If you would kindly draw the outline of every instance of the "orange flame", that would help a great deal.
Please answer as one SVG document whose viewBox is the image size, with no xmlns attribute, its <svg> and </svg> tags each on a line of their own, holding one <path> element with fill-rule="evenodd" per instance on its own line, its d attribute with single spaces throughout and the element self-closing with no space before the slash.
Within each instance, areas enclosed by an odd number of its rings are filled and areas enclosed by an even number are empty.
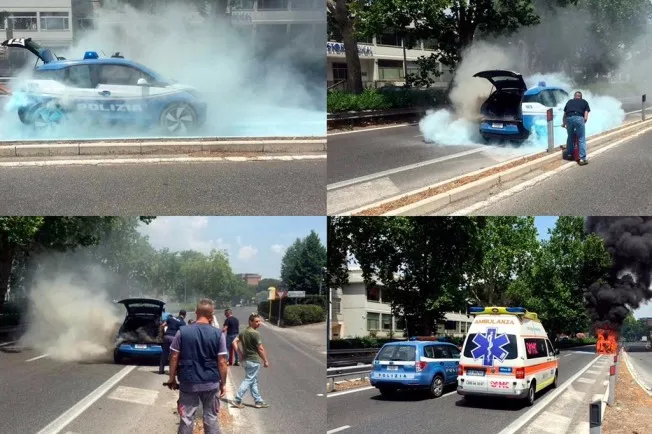
<svg viewBox="0 0 652 434">
<path fill-rule="evenodd" d="M 596 354 L 616 354 L 618 346 L 618 334 L 615 330 L 605 329 L 597 329 L 597 335 Z"/>
</svg>

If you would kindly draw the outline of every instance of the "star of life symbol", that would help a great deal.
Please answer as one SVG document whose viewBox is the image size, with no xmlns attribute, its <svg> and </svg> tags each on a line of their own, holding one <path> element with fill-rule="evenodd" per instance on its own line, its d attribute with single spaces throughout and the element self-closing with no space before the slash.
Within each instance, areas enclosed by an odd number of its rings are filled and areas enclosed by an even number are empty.
<svg viewBox="0 0 652 434">
<path fill-rule="evenodd" d="M 508 351 L 503 348 L 510 342 L 506 334 L 497 334 L 497 328 L 488 328 L 486 333 L 477 333 L 472 342 L 477 345 L 471 352 L 473 358 L 476 359 L 482 358 L 483 366 L 493 366 L 494 359 L 504 361 L 508 354 Z"/>
</svg>

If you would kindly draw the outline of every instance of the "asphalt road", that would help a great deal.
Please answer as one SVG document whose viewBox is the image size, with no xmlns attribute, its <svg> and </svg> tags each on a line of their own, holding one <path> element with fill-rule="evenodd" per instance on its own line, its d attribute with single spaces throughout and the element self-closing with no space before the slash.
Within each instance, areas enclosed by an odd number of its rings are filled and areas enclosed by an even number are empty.
<svg viewBox="0 0 652 434">
<path fill-rule="evenodd" d="M 328 397 L 328 432 L 347 426 L 342 432 L 348 434 L 373 432 L 378 433 L 395 433 L 399 432 L 422 433 L 443 432 L 453 434 L 465 434 L 471 432 L 497 433 L 530 409 L 517 402 L 496 400 L 472 405 L 465 402 L 462 396 L 457 394 L 452 385 L 443 396 L 437 399 L 430 399 L 418 393 L 404 392 L 394 398 L 382 398 L 375 388 L 346 394 L 332 396 Z M 581 353 L 576 350 L 562 351 L 560 356 L 559 383 L 561 385 L 593 360 L 595 347 L 585 347 Z M 551 390 L 547 389 L 536 398 L 540 399 Z"/>
<path fill-rule="evenodd" d="M 247 394 L 244 399 L 245 409 L 236 410 L 244 413 L 243 417 L 251 418 L 252 425 L 258 427 L 257 433 L 266 434 L 323 434 L 326 429 L 326 399 L 325 394 L 326 356 L 318 342 L 320 339 L 325 348 L 326 325 L 322 324 L 323 331 L 318 330 L 320 325 L 310 326 L 311 331 L 306 333 L 306 337 L 265 323 L 259 329 L 270 363 L 270 367 L 262 370 L 260 374 L 260 392 L 264 400 L 271 405 L 269 409 L 254 409 L 251 395 Z M 249 315 L 255 307 L 233 308 L 234 314 L 239 320 L 241 331 L 246 327 Z M 233 367 L 231 371 L 236 390 L 244 377 L 244 370 Z M 224 315 L 217 314 L 219 321 L 224 321 Z"/>
<path fill-rule="evenodd" d="M 206 215 L 326 215 L 326 159 L 319 160 L 293 161 L 233 162 L 106 165 L 0 168 L 0 215 Z"/>
<path fill-rule="evenodd" d="M 540 182 L 533 186 L 473 212 L 479 215 L 652 215 L 652 196 L 650 196 L 650 186 L 652 182 L 652 154 L 649 149 L 652 138 L 652 131 L 593 157 L 588 154 L 589 164 L 583 167 L 577 166 L 563 171 Z"/>
<path fill-rule="evenodd" d="M 632 351 L 632 349 L 627 349 L 628 353 L 629 359 L 639 379 L 648 390 L 652 393 L 652 351 L 646 351 L 642 345 Z"/>
</svg>

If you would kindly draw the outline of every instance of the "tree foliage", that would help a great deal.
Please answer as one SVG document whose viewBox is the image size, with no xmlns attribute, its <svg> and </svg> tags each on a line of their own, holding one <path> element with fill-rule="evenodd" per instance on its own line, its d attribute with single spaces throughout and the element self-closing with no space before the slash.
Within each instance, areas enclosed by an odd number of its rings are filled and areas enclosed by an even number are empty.
<svg viewBox="0 0 652 434">
<path fill-rule="evenodd" d="M 320 290 L 325 291 L 324 281 L 325 275 L 324 268 L 326 267 L 327 257 L 326 249 L 316 232 L 312 231 L 309 235 L 302 239 L 297 239 L 287 250 L 282 260 L 281 271 L 281 279 L 288 290 L 297 291 L 304 291 L 308 294 L 318 294 Z"/>
</svg>

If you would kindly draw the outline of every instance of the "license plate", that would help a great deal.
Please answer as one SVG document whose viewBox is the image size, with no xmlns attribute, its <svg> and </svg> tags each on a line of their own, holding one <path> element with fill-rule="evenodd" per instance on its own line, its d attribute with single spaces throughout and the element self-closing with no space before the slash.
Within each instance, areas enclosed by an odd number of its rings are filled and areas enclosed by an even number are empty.
<svg viewBox="0 0 652 434">
<path fill-rule="evenodd" d="M 466 374 L 470 376 L 483 376 L 485 375 L 485 371 L 481 370 L 474 370 L 470 369 L 466 371 Z"/>
<path fill-rule="evenodd" d="M 398 366 L 389 366 L 388 365 L 387 370 L 392 371 L 396 371 L 398 370 Z"/>
<path fill-rule="evenodd" d="M 492 123 L 492 127 L 494 128 L 498 128 L 502 129 L 504 126 L 504 124 L 502 123 Z"/>
<path fill-rule="evenodd" d="M 137 349 L 146 349 L 147 347 L 147 345 L 143 344 L 136 344 L 133 346 Z"/>
</svg>

